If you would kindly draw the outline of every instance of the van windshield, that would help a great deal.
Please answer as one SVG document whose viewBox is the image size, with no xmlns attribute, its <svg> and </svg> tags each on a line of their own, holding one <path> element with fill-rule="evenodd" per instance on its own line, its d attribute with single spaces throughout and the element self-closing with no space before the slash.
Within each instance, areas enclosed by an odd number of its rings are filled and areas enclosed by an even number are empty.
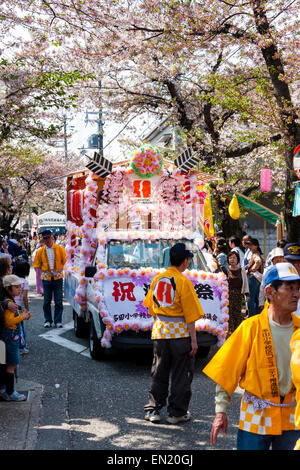
<svg viewBox="0 0 300 470">
<path fill-rule="evenodd" d="M 142 267 L 165 268 L 169 267 L 170 255 L 170 248 L 176 243 L 180 241 L 185 243 L 187 249 L 193 252 L 194 256 L 189 266 L 189 269 L 195 269 L 209 271 L 204 257 L 200 249 L 190 241 L 186 240 L 165 240 L 138 240 L 128 241 L 112 240 L 108 243 L 107 264 L 108 268 L 120 268 L 127 267 L 131 269 L 138 269 Z"/>
</svg>

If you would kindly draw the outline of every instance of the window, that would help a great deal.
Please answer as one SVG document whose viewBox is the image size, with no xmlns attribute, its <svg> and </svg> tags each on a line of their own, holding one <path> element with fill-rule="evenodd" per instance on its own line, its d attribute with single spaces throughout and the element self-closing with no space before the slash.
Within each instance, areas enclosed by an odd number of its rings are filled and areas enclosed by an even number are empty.
<svg viewBox="0 0 300 470">
<path fill-rule="evenodd" d="M 112 240 L 108 243 L 107 264 L 108 267 L 117 269 L 127 267 L 131 269 L 138 269 L 142 267 L 165 268 L 169 267 L 170 257 L 170 248 L 178 241 L 170 240 L 140 240 L 126 241 Z M 186 248 L 192 252 L 193 252 L 194 256 L 190 264 L 189 269 L 195 269 L 209 271 L 204 256 L 198 248 L 193 242 L 186 240 L 179 240 L 186 244 Z"/>
</svg>

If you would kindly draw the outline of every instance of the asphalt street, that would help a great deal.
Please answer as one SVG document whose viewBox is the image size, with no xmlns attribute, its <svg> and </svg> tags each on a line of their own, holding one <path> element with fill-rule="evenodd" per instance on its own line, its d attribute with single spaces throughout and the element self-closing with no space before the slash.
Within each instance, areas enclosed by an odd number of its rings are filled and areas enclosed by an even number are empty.
<svg viewBox="0 0 300 470">
<path fill-rule="evenodd" d="M 216 446 L 212 448 L 209 444 L 209 435 L 214 412 L 214 383 L 202 373 L 203 367 L 214 353 L 215 348 L 206 359 L 197 358 L 193 387 L 193 395 L 190 407 L 192 421 L 174 426 L 166 423 L 166 412 L 162 413 L 163 421 L 159 424 L 153 424 L 145 421 L 143 407 L 147 400 L 152 356 L 150 351 L 137 350 L 111 353 L 104 361 L 95 361 L 89 356 L 88 339 L 76 339 L 72 327 L 72 312 L 68 303 L 64 303 L 63 329 L 43 329 L 42 298 L 35 292 L 35 274 L 32 268 L 29 280 L 30 286 L 30 309 L 33 317 L 25 323 L 29 352 L 21 361 L 16 389 L 28 393 L 28 401 L 18 403 L 0 402 L 0 450 L 71 451 L 75 450 L 116 452 L 125 451 L 178 451 L 231 450 L 235 448 L 241 390 L 237 390 L 233 397 L 233 401 L 228 411 L 229 421 L 229 428 L 226 436 L 220 435 Z"/>
</svg>

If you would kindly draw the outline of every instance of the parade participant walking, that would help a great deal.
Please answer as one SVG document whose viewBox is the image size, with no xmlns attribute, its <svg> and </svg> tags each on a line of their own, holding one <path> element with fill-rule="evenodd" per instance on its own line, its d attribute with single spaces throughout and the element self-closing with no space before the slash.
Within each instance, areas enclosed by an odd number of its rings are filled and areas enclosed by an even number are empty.
<svg viewBox="0 0 300 470">
<path fill-rule="evenodd" d="M 291 354 L 292 352 L 291 360 L 291 364 L 292 380 L 296 388 L 296 404 L 297 402 L 295 413 L 295 422 L 296 426 L 300 429 L 300 329 L 297 329 L 293 334 L 291 342 Z M 300 438 L 296 444 L 294 450 L 300 450 Z"/>
<path fill-rule="evenodd" d="M 211 438 L 211 444 L 214 445 L 221 428 L 226 434 L 228 422 L 226 408 L 230 403 L 232 395 L 238 385 L 245 391 L 242 399 L 237 444 L 237 450 L 268 450 L 271 445 L 273 450 L 291 450 L 300 436 L 300 431 L 295 426 L 294 420 L 295 408 L 295 388 L 292 382 L 290 364 L 291 356 L 290 343 L 293 331 L 300 327 L 300 318 L 294 314 L 300 294 L 300 277 L 292 264 L 284 262 L 279 263 L 268 270 L 264 280 L 266 294 L 268 301 L 260 315 L 256 315 L 245 320 L 226 341 L 203 371 L 207 375 L 217 383 L 216 392 L 216 415 L 212 425 Z"/>
<path fill-rule="evenodd" d="M 187 268 L 193 254 L 187 250 L 184 243 L 176 243 L 170 250 L 170 267 L 164 272 L 154 278 L 144 302 L 149 312 L 155 319 L 152 330 L 153 348 L 153 361 L 151 373 L 151 384 L 149 394 L 149 401 L 144 408 L 146 412 L 145 419 L 155 423 L 160 422 L 160 411 L 166 404 L 168 393 L 169 376 L 172 372 L 171 387 L 167 408 L 168 414 L 167 422 L 174 424 L 190 420 L 190 414 L 188 409 L 191 398 L 191 384 L 193 379 L 194 365 L 194 357 L 198 349 L 195 326 L 195 321 L 205 316 L 191 281 L 182 274 Z"/>
<path fill-rule="evenodd" d="M 20 344 L 21 336 L 20 323 L 24 320 L 28 320 L 31 316 L 29 311 L 25 310 L 22 312 L 18 310 L 14 313 L 6 308 L 4 315 L 4 323 L 0 334 L 0 338 L 5 342 L 6 348 L 6 390 L 1 393 L 1 398 L 6 401 L 22 401 L 26 400 L 25 395 L 21 394 L 14 390 L 14 378 L 15 370 L 20 361 Z M 14 275 L 3 276 L 3 287 L 1 290 L 0 297 L 5 301 L 12 301 L 20 294 L 22 281 Z"/>
<path fill-rule="evenodd" d="M 299 275 L 300 275 L 300 243 L 289 243 L 291 244 L 286 244 L 284 247 L 284 258 L 289 262 L 294 265 L 294 266 L 297 270 Z M 297 309 L 295 312 L 299 317 L 300 315 L 300 300 L 299 300 Z"/>
<path fill-rule="evenodd" d="M 43 286 L 44 301 L 43 305 L 44 317 L 45 320 L 44 327 L 48 328 L 52 326 L 52 317 L 51 308 L 52 294 L 54 297 L 54 323 L 57 328 L 62 328 L 63 300 L 63 269 L 66 262 L 66 253 L 65 248 L 54 243 L 54 239 L 51 230 L 46 230 L 41 234 L 46 244 L 37 251 L 32 267 L 41 269 L 41 275 Z"/>
</svg>

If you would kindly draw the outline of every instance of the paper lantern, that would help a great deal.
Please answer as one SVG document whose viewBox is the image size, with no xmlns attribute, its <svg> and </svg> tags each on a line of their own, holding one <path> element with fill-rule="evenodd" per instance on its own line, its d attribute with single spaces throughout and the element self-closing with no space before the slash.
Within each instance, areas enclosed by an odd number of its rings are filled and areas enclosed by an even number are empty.
<svg viewBox="0 0 300 470">
<path fill-rule="evenodd" d="M 263 168 L 265 169 L 261 170 L 260 177 L 260 187 L 263 192 L 268 192 L 271 190 L 272 184 L 272 173 L 270 169 L 268 168 Z"/>
<path fill-rule="evenodd" d="M 235 220 L 239 218 L 240 216 L 240 211 L 238 201 L 236 195 L 234 194 L 232 199 L 229 205 L 229 214 L 231 218 Z"/>
<path fill-rule="evenodd" d="M 295 148 L 294 153 L 293 164 L 294 170 L 298 178 L 300 178 L 300 145 L 299 145 Z"/>
</svg>

